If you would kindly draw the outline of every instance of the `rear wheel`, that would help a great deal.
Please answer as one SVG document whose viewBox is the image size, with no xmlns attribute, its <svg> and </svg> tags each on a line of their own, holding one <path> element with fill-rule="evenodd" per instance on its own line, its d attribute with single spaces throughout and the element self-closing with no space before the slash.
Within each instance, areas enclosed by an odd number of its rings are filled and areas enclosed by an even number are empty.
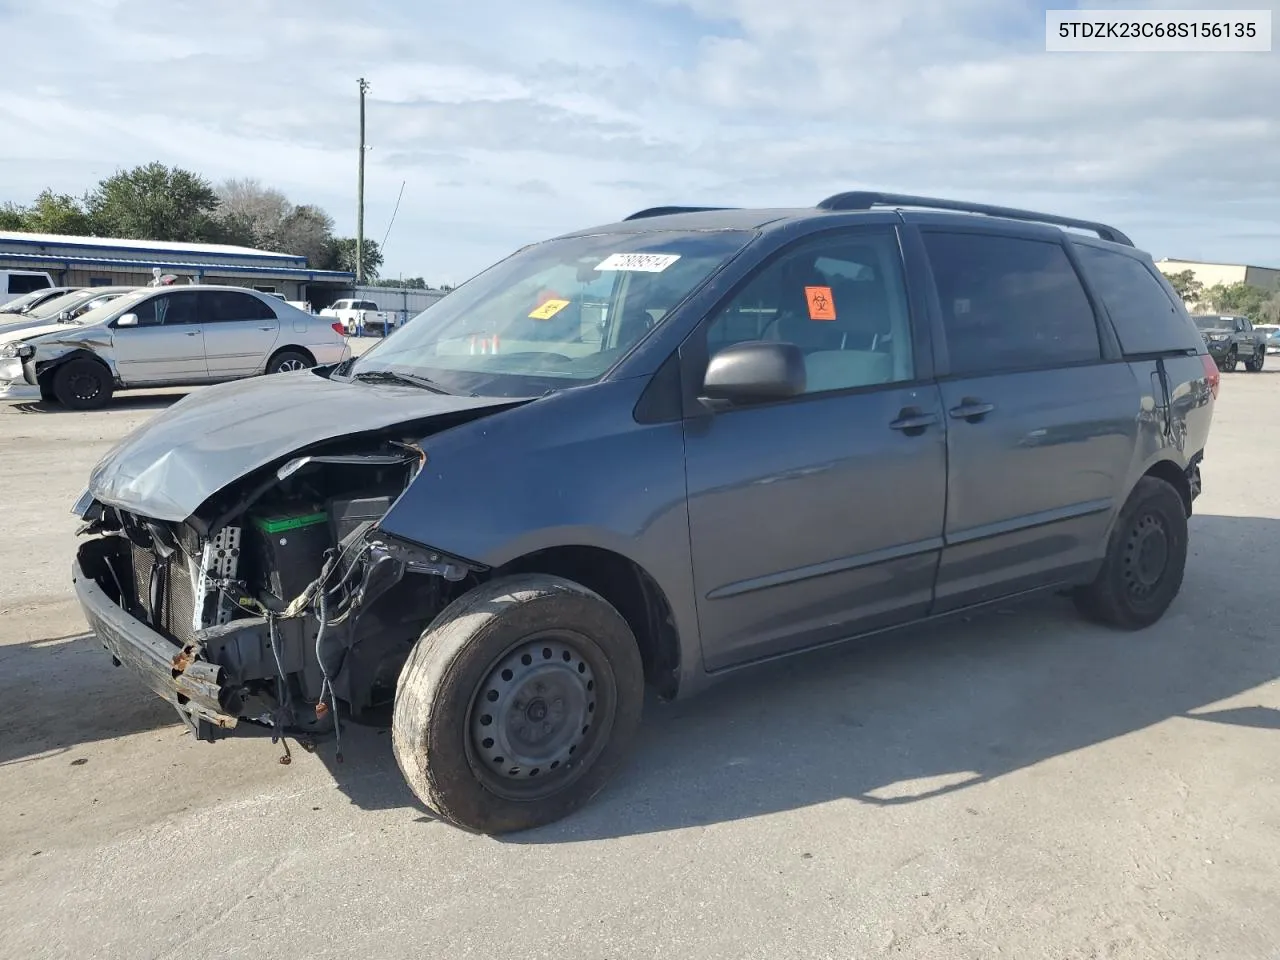
<svg viewBox="0 0 1280 960">
<path fill-rule="evenodd" d="M 1184 574 L 1188 540 L 1185 506 L 1181 497 L 1172 485 L 1156 477 L 1142 477 L 1121 511 L 1111 535 L 1103 565 L 1092 583 L 1075 591 L 1074 600 L 1080 611 L 1090 619 L 1132 631 L 1149 626 L 1160 619 L 1180 590 Z"/>
<path fill-rule="evenodd" d="M 393 718 L 393 744 L 396 760 L 409 786 L 423 803 L 442 818 L 468 830 L 496 834 L 536 827 L 562 818 L 595 796 L 625 757 L 640 718 L 643 696 L 643 670 L 636 641 L 627 623 L 606 600 L 574 582 L 545 575 L 520 575 L 487 582 L 451 604 L 423 633 L 400 674 Z"/>
<path fill-rule="evenodd" d="M 63 364 L 53 373 L 52 390 L 57 401 L 67 408 L 75 410 L 86 410 L 102 408 L 110 401 L 113 391 L 111 374 L 101 362 L 84 357 L 76 357 Z"/>
<path fill-rule="evenodd" d="M 315 365 L 313 359 L 308 355 L 298 350 L 283 350 L 272 358 L 267 369 L 267 374 L 272 374 L 307 369 Z"/>
</svg>

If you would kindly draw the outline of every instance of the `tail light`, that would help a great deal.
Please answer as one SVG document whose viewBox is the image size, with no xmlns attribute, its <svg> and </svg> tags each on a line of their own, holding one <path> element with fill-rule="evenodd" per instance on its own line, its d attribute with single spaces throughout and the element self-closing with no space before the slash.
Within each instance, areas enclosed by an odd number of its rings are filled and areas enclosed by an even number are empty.
<svg viewBox="0 0 1280 960">
<path fill-rule="evenodd" d="M 1221 378 L 1221 372 L 1212 357 L 1208 354 L 1201 354 L 1203 365 L 1205 372 L 1208 385 L 1214 398 L 1217 399 L 1219 393 Z"/>
<path fill-rule="evenodd" d="M 340 322 L 335 322 L 331 324 L 331 328 L 340 335 L 345 336 L 347 332 L 344 324 Z"/>
</svg>

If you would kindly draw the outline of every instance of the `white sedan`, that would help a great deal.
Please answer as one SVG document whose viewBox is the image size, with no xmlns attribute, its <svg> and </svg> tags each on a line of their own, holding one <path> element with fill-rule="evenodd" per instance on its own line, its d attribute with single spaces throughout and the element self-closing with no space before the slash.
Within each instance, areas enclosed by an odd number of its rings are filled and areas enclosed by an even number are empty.
<svg viewBox="0 0 1280 960">
<path fill-rule="evenodd" d="M 337 363 L 351 355 L 341 325 L 307 313 L 268 295 L 244 288 L 207 285 L 177 287 L 144 288 L 118 298 L 71 321 L 0 334 L 0 399 L 56 401 L 72 409 L 93 409 L 105 405 L 117 389 L 207 384 Z"/>
</svg>

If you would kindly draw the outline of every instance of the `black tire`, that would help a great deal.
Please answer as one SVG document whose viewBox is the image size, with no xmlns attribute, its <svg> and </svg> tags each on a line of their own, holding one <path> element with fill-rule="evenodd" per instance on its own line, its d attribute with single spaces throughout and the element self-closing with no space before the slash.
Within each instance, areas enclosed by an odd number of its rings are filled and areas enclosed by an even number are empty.
<svg viewBox="0 0 1280 960">
<path fill-rule="evenodd" d="M 114 388 L 111 375 L 105 365 L 98 361 L 84 357 L 76 357 L 63 364 L 55 370 L 52 379 L 52 388 L 54 396 L 59 403 L 71 410 L 89 410 L 102 408 L 110 401 Z"/>
<path fill-rule="evenodd" d="M 285 349 L 273 356 L 269 362 L 266 373 L 271 374 L 306 369 L 315 366 L 315 361 L 311 356 L 299 350 Z"/>
<path fill-rule="evenodd" d="M 1265 350 L 1258 350 L 1252 358 L 1246 362 L 1246 369 L 1250 372 L 1260 372 L 1264 369 L 1265 361 Z"/>
<path fill-rule="evenodd" d="M 635 637 L 623 617 L 602 597 L 571 581 L 547 575 L 531 574 L 499 578 L 482 585 L 450 604 L 422 634 L 399 676 L 391 736 L 397 763 L 414 794 L 436 815 L 464 829 L 498 835 L 551 823 L 569 814 L 597 794 L 627 754 L 643 709 L 643 669 Z"/>
<path fill-rule="evenodd" d="M 51 377 L 46 376 L 39 379 L 39 390 L 41 401 L 48 403 L 57 403 L 58 399 L 54 389 Z"/>
<path fill-rule="evenodd" d="M 1092 583 L 1074 591 L 1076 607 L 1089 619 L 1122 629 L 1137 630 L 1150 626 L 1160 619 L 1179 592 L 1184 577 L 1188 538 L 1187 519 L 1184 502 L 1175 488 L 1164 480 L 1149 476 L 1141 478 L 1122 509 L 1110 537 L 1103 565 Z"/>
<path fill-rule="evenodd" d="M 1236 348 L 1233 346 L 1219 364 L 1220 370 L 1225 373 L 1234 372 L 1236 371 L 1238 360 L 1238 354 Z"/>
</svg>

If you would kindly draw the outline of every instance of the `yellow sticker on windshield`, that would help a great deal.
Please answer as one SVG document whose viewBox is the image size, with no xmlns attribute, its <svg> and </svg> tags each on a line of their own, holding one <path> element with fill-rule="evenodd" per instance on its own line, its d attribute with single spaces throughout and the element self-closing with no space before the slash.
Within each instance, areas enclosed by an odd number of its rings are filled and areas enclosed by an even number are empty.
<svg viewBox="0 0 1280 960">
<path fill-rule="evenodd" d="M 529 318 L 545 320 L 553 317 L 570 304 L 570 301 L 563 299 L 548 299 L 535 308 L 528 316 Z"/>
</svg>

